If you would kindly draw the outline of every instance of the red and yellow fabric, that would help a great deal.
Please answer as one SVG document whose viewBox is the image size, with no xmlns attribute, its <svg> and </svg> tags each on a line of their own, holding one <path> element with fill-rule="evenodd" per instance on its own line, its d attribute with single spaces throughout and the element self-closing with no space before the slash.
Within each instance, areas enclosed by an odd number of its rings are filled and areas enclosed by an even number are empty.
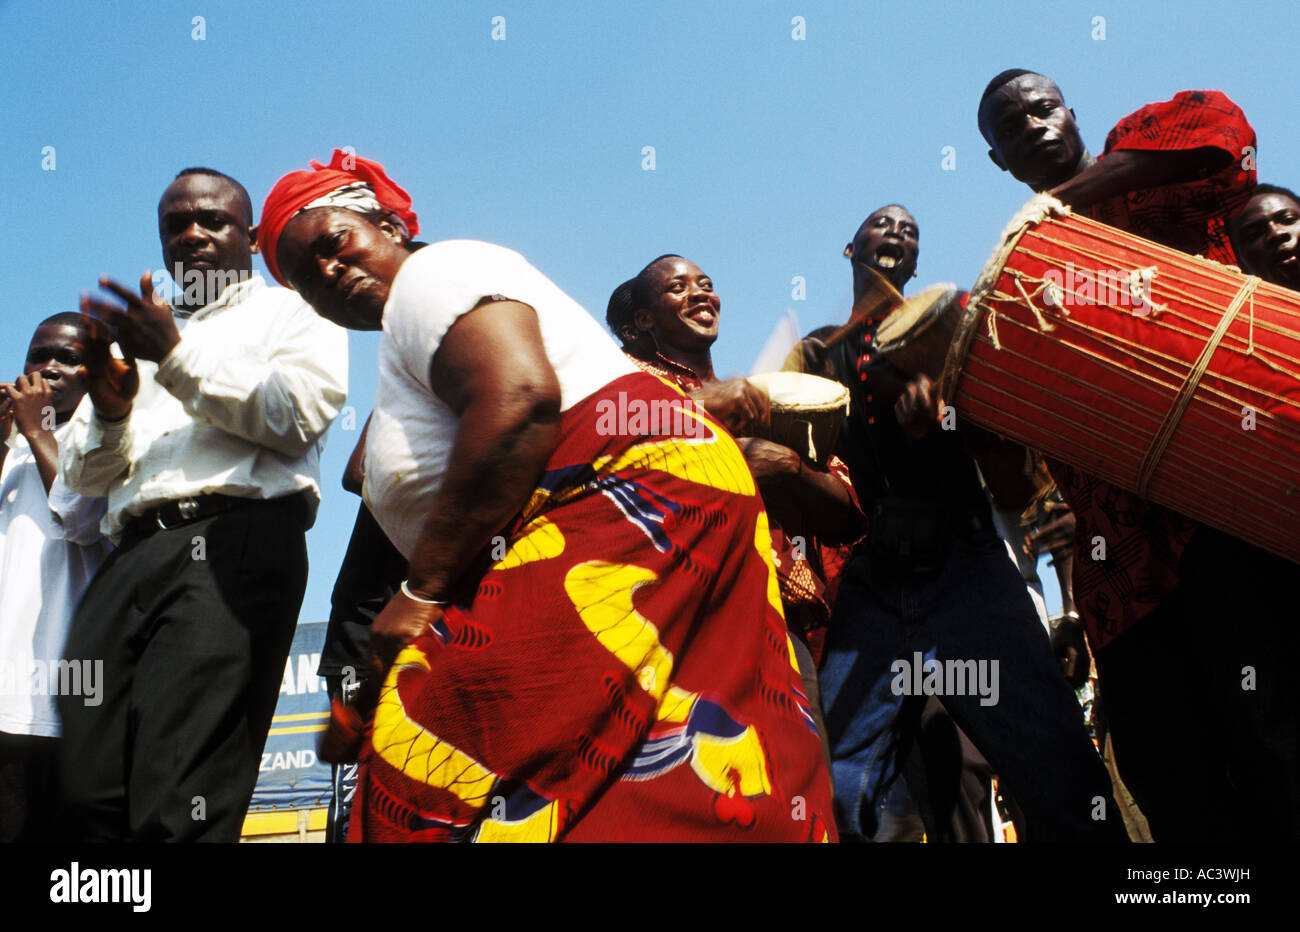
<svg viewBox="0 0 1300 932">
<path fill-rule="evenodd" d="M 724 430 L 676 389 L 638 372 L 618 379 L 563 414 L 561 439 L 538 486 L 478 588 L 400 655 L 386 682 L 363 757 L 350 830 L 353 841 L 834 841 L 830 783 L 784 624 L 762 503 L 740 451 Z M 681 418 L 619 418 L 616 408 L 667 402 L 684 413 Z M 614 429 L 658 422 L 657 433 Z"/>
<path fill-rule="evenodd" d="M 770 527 L 773 558 L 787 621 L 807 641 L 814 663 L 819 665 L 839 580 L 853 547 L 827 545 L 803 528 L 784 528 L 773 521 Z M 701 388 L 705 380 L 692 370 L 658 353 L 648 360 L 629 353 L 629 357 L 640 368 L 674 385 L 684 393 Z M 847 466 L 838 457 L 830 455 L 826 470 L 845 487 L 855 507 L 859 507 Z M 800 538 L 797 547 L 794 538 Z"/>
</svg>

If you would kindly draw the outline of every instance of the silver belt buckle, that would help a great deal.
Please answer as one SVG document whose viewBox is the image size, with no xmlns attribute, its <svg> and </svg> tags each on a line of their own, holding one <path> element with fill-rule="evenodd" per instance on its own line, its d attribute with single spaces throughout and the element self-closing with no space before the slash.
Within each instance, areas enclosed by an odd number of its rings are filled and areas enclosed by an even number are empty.
<svg viewBox="0 0 1300 932">
<path fill-rule="evenodd" d="M 191 497 L 178 500 L 178 509 L 181 520 L 185 522 L 192 520 L 198 514 L 199 508 L 199 503 L 197 499 Z M 155 515 L 156 523 L 159 529 L 164 530 L 172 529 L 163 520 L 161 513 Z"/>
</svg>

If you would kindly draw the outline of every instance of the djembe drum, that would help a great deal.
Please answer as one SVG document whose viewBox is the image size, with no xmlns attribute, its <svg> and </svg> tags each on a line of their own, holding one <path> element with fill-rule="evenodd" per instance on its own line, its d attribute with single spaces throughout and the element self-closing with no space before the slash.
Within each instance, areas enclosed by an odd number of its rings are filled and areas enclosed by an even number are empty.
<svg viewBox="0 0 1300 932">
<path fill-rule="evenodd" d="M 1300 563 L 1300 295 L 1223 265 L 1177 251 L 1068 212 L 1058 201 L 1040 194 L 1015 217 L 963 308 L 950 306 L 952 338 L 943 345 L 947 326 L 931 326 L 926 370 L 958 415 L 1134 493 Z"/>
<path fill-rule="evenodd" d="M 850 397 L 848 390 L 838 382 L 812 375 L 781 371 L 750 376 L 748 380 L 768 393 L 770 404 L 770 427 L 764 438 L 792 448 L 810 462 L 824 466 L 833 451 L 848 412 Z"/>
</svg>

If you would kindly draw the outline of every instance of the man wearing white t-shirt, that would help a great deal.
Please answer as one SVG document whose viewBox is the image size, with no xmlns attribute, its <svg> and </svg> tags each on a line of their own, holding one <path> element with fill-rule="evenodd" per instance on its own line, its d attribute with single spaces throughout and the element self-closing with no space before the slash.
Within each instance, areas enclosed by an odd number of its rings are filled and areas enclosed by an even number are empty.
<svg viewBox="0 0 1300 932">
<path fill-rule="evenodd" d="M 173 307 L 154 295 L 147 274 L 138 295 L 104 278 L 99 282 L 126 306 L 83 297 L 81 308 L 110 329 L 125 358 L 112 355 L 103 332 L 87 346 L 88 396 L 72 419 L 60 466 L 69 488 L 108 498 L 106 530 L 121 542 L 87 592 L 69 634 L 67 654 L 104 660 L 104 701 L 94 708 L 60 701 L 64 722 L 61 777 L 69 834 L 77 839 L 236 841 L 252 791 L 305 587 L 307 570 L 305 539 L 320 500 L 319 463 L 325 433 L 346 395 L 347 343 L 344 331 L 320 318 L 290 291 L 268 287 L 251 269 L 255 240 L 248 194 L 235 180 L 207 168 L 183 171 L 163 194 L 157 214 L 167 269 L 187 294 Z"/>
<path fill-rule="evenodd" d="M 59 725 L 54 696 L 66 692 L 76 701 L 95 704 L 102 685 L 101 670 L 77 657 L 61 663 L 65 637 L 76 604 L 110 547 L 99 531 L 105 501 L 71 493 L 57 477 L 58 443 L 66 434 L 66 422 L 86 392 L 81 367 L 85 329 L 79 315 L 67 312 L 47 319 L 37 327 L 29 347 L 23 374 L 13 383 L 0 383 L 0 490 L 0 842 L 51 840 L 57 803 L 56 748 Z"/>
</svg>

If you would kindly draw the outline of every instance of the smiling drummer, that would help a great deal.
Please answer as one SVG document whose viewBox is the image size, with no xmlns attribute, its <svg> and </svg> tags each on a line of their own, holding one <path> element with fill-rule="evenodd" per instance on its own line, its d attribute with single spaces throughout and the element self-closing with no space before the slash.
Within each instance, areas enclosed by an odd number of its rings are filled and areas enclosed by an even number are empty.
<svg viewBox="0 0 1300 932">
<path fill-rule="evenodd" d="M 1241 841 L 1256 837 L 1300 838 L 1300 813 L 1294 700 L 1282 691 L 1290 671 L 1280 665 L 1295 649 L 1277 650 L 1282 626 L 1293 646 L 1295 627 L 1273 625 L 1268 608 L 1294 599 L 1297 566 L 1069 467 L 1053 463 L 1052 472 L 1077 517 L 1074 589 L 1094 655 L 1120 774 L 1146 816 L 1155 841 Z M 1081 213 L 1169 246 L 1228 264 L 1236 262 L 1228 233 L 1228 218 L 1247 204 L 1254 187 L 1255 134 L 1239 107 L 1218 90 L 1182 91 L 1169 101 L 1148 104 L 1120 121 L 1107 137 L 1102 157 L 1091 156 L 1058 86 L 1044 75 L 1016 68 L 990 80 L 979 103 L 978 120 L 993 163 L 1038 192 L 1048 192 Z M 1224 738 L 1215 754 L 1202 753 L 1206 734 Z M 1197 687 L 1199 716 L 1188 715 L 1189 686 Z M 1092 559 L 1097 539 L 1105 540 L 1107 560 Z M 1258 677 L 1249 691 L 1241 683 L 1246 667 Z"/>
<path fill-rule="evenodd" d="M 607 324 L 624 341 L 624 349 L 638 367 L 678 386 L 741 438 L 737 442 L 759 486 L 770 521 L 773 554 L 786 618 L 793 639 L 803 681 L 824 739 L 815 654 L 820 654 L 839 564 L 828 565 L 826 556 L 860 538 L 864 526 L 845 465 L 833 455 L 824 469 L 807 462 L 792 448 L 750 434 L 763 429 L 768 405 L 766 394 L 742 378 L 719 381 L 714 373 L 710 349 L 718 338 L 721 304 L 710 277 L 688 259 L 672 254 L 658 257 L 612 293 L 607 310 Z"/>
</svg>

